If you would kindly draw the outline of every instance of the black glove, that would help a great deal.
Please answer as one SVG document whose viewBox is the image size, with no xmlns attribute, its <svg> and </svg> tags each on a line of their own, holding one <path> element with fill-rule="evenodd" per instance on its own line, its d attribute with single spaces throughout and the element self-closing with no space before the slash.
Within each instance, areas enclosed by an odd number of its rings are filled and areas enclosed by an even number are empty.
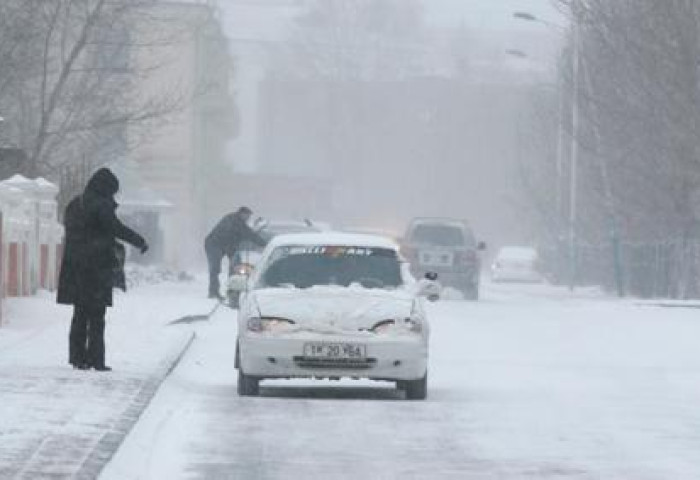
<svg viewBox="0 0 700 480">
<path fill-rule="evenodd" d="M 141 254 L 145 254 L 149 249 L 149 247 L 146 241 L 144 240 L 143 239 L 139 248 Z"/>
</svg>

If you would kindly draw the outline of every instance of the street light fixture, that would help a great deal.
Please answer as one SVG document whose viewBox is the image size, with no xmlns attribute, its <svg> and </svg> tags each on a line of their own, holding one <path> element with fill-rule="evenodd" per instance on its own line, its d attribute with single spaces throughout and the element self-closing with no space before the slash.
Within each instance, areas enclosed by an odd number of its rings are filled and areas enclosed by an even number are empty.
<svg viewBox="0 0 700 480">
<path fill-rule="evenodd" d="M 571 25 L 572 31 L 572 48 L 573 52 L 572 71 L 573 84 L 572 93 L 572 129 L 570 151 L 569 215 L 568 236 L 569 280 L 569 287 L 572 292 L 575 286 L 577 270 L 576 260 L 578 201 L 578 172 L 579 146 L 578 142 L 579 134 L 579 100 L 580 94 L 579 90 L 580 48 L 580 36 L 578 23 L 574 20 Z M 563 169 L 563 107 L 562 88 L 560 88 L 559 103 L 559 127 L 557 157 L 557 176 L 558 180 L 557 195 L 557 209 L 561 204 L 563 196 L 561 185 Z M 550 28 L 562 28 L 549 22 L 543 20 L 528 12 L 521 11 L 513 13 L 513 17 L 521 20 L 540 23 Z"/>
<path fill-rule="evenodd" d="M 504 51 L 506 52 L 505 53 L 511 56 L 522 59 L 527 58 L 527 54 L 521 50 L 515 49 L 508 49 Z"/>
<path fill-rule="evenodd" d="M 538 21 L 538 18 L 532 14 L 528 12 L 524 12 L 520 11 L 522 12 L 514 12 L 513 17 L 524 20 L 529 21 Z"/>
</svg>

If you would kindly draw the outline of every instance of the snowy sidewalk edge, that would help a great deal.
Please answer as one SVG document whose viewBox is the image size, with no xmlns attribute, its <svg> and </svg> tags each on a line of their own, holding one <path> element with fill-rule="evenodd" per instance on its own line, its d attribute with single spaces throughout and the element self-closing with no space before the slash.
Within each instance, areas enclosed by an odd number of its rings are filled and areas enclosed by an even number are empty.
<svg viewBox="0 0 700 480">
<path fill-rule="evenodd" d="M 106 432 L 94 446 L 73 477 L 79 479 L 88 479 L 92 480 L 98 478 L 102 471 L 112 458 L 153 398 L 162 384 L 174 370 L 192 345 L 196 337 L 196 333 L 192 332 L 171 358 L 163 362 L 163 367 L 146 380 L 133 400 L 122 413 L 117 420 L 113 428 Z"/>
</svg>

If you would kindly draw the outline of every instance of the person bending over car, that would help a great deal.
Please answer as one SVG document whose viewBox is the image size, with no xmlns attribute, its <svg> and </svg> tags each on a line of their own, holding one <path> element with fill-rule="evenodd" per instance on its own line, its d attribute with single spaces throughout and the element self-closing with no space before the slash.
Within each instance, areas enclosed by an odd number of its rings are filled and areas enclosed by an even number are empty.
<svg viewBox="0 0 700 480">
<path fill-rule="evenodd" d="M 233 258 L 241 243 L 248 241 L 264 247 L 267 242 L 247 224 L 253 213 L 250 208 L 243 206 L 233 213 L 228 214 L 222 218 L 207 236 L 205 240 L 205 250 L 208 262 L 209 280 L 208 297 L 222 299 L 220 291 L 219 277 L 221 270 L 221 262 L 224 256 Z"/>
</svg>

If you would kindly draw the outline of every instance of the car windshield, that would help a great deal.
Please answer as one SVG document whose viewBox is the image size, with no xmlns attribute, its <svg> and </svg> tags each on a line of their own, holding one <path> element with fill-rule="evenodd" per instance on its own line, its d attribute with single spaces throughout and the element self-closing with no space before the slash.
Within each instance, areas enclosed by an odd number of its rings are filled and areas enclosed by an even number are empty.
<svg viewBox="0 0 700 480">
<path fill-rule="evenodd" d="M 268 242 L 273 238 L 279 235 L 286 234 L 301 233 L 316 232 L 320 232 L 321 229 L 312 225 L 289 223 L 271 223 L 258 231 L 259 235 Z M 252 242 L 248 241 L 243 241 L 238 250 L 243 251 L 249 250 L 254 251 L 262 251 L 263 247 L 259 246 Z"/>
<path fill-rule="evenodd" d="M 366 288 L 396 288 L 402 284 L 399 258 L 393 249 L 344 246 L 321 246 L 289 246 L 279 247 L 273 251 L 258 281 L 258 288 L 273 287 L 285 287 L 308 288 L 315 286 L 340 286 L 347 287 L 354 284 L 358 284 Z"/>
<path fill-rule="evenodd" d="M 446 247 L 463 246 L 473 246 L 475 242 L 472 236 L 465 232 L 461 227 L 454 225 L 424 224 L 419 224 L 414 227 L 411 238 L 413 242 L 423 244 Z"/>
</svg>

